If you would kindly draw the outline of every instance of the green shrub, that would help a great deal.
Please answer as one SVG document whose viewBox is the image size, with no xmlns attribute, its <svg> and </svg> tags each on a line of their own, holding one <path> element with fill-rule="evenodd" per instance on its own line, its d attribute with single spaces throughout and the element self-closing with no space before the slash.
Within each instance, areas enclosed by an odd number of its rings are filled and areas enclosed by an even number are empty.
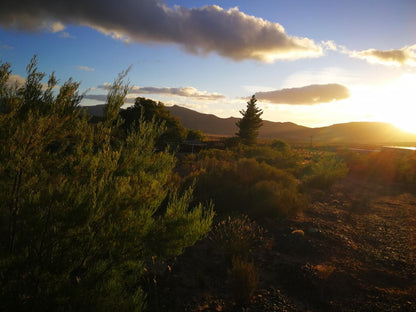
<svg viewBox="0 0 416 312">
<path fill-rule="evenodd" d="M 220 249 L 224 254 L 227 261 L 230 262 L 233 258 L 237 257 L 241 259 L 251 259 L 253 251 L 258 251 L 270 248 L 272 243 L 272 240 L 268 238 L 266 230 L 248 217 L 246 214 L 237 218 L 228 217 L 228 218 L 220 222 L 215 226 L 213 228 L 209 236 L 209 238 L 213 244 L 214 248 Z"/>
<path fill-rule="evenodd" d="M 232 263 L 231 268 L 227 271 L 228 275 L 227 282 L 232 296 L 235 301 L 238 305 L 243 305 L 248 304 L 252 296 L 258 285 L 259 279 L 259 273 L 252 261 L 243 260 L 237 257 L 232 259 Z"/>
<path fill-rule="evenodd" d="M 278 150 L 278 151 L 286 153 L 290 151 L 291 149 L 290 145 L 286 142 L 282 140 L 273 140 L 270 146 L 274 149 Z"/>
<path fill-rule="evenodd" d="M 335 156 L 331 155 L 327 155 L 323 157 L 312 163 L 309 169 L 310 172 L 304 177 L 303 181 L 305 186 L 314 188 L 323 189 L 327 189 L 346 176 L 348 172 L 348 168 L 344 162 L 339 158 Z"/>
<path fill-rule="evenodd" d="M 234 161 L 220 160 L 216 158 L 206 157 L 199 161 L 199 166 L 204 170 L 198 170 L 194 167 L 194 172 L 198 172 L 197 181 L 195 192 L 197 199 L 202 202 L 212 200 L 215 204 L 217 213 L 221 215 L 227 215 L 234 212 L 247 214 L 258 217 L 283 216 L 300 211 L 305 206 L 304 202 L 305 197 L 298 190 L 298 180 L 287 170 L 278 169 L 263 162 L 259 162 L 255 159 L 251 158 L 242 158 Z M 255 185 L 263 181 L 268 181 L 261 184 Z M 275 195 L 272 194 L 273 190 L 277 192 Z M 221 157 L 226 153 L 220 153 Z M 261 195 L 256 192 L 260 191 Z M 192 178 L 196 177 L 192 174 Z M 267 186 L 268 183 L 272 185 Z"/>
<path fill-rule="evenodd" d="M 264 180 L 255 184 L 251 192 L 251 206 L 252 204 L 251 214 L 259 218 L 267 218 L 284 217 L 289 215 L 293 215 L 303 210 L 307 207 L 309 202 L 307 196 L 299 192 L 295 186 L 283 187 L 281 184 L 274 181 Z"/>
<path fill-rule="evenodd" d="M 287 146 L 286 148 L 276 148 L 272 146 L 262 145 L 249 146 L 245 145 L 241 145 L 236 148 L 232 150 L 242 158 L 247 158 L 254 159 L 261 163 L 265 163 L 276 168 L 283 169 L 289 169 L 296 170 L 298 166 L 299 156 Z"/>
<path fill-rule="evenodd" d="M 207 139 L 205 134 L 200 130 L 196 130 L 188 129 L 187 131 L 186 140 L 200 141 L 204 141 Z"/>
<path fill-rule="evenodd" d="M 148 258 L 162 259 L 178 255 L 187 247 L 192 245 L 209 231 L 213 216 L 212 207 L 191 206 L 191 189 L 181 196 L 171 186 L 175 157 L 167 151 L 155 152 L 155 143 L 164 130 L 153 122 L 138 121 L 137 127 L 123 136 L 118 136 L 121 122 L 118 113 L 129 88 L 123 82 L 124 74 L 120 75 L 109 90 L 104 120 L 95 124 L 89 123 L 85 114 L 80 117 L 78 83 L 69 80 L 60 87 L 57 95 L 52 94 L 57 80 L 51 74 L 46 90 L 41 84 L 44 74 L 37 72 L 35 57 L 27 68 L 28 76 L 25 85 L 18 89 L 10 89 L 6 83 L 10 74 L 8 63 L 0 65 L 0 310 L 5 311 L 103 311 L 107 310 L 128 311 L 143 311 L 146 295 L 140 285 Z"/>
</svg>

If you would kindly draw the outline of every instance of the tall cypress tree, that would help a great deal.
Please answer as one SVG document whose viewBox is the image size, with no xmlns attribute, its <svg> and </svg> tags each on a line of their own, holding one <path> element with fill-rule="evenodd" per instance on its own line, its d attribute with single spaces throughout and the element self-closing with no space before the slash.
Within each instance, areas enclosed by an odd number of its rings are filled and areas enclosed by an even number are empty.
<svg viewBox="0 0 416 312">
<path fill-rule="evenodd" d="M 244 143 L 250 145 L 255 144 L 258 134 L 258 130 L 262 125 L 262 121 L 261 116 L 264 112 L 256 106 L 257 99 L 256 99 L 254 94 L 247 103 L 247 110 L 241 110 L 240 112 L 243 116 L 236 124 L 239 129 L 237 136 L 241 138 Z"/>
</svg>

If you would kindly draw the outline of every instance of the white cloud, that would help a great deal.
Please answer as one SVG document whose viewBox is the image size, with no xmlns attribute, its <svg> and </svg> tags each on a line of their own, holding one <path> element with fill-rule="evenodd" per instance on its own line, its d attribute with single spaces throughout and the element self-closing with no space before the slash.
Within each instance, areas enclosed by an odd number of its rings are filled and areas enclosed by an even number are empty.
<svg viewBox="0 0 416 312">
<path fill-rule="evenodd" d="M 11 46 L 6 44 L 2 44 L 0 41 L 0 49 L 9 50 L 11 50 L 15 48 Z"/>
<path fill-rule="evenodd" d="M 7 84 L 9 86 L 15 86 L 19 87 L 23 86 L 26 82 L 26 79 L 23 77 L 19 75 L 10 75 L 8 79 Z"/>
<path fill-rule="evenodd" d="M 93 71 L 96 69 L 86 66 L 82 66 L 78 65 L 77 68 L 78 70 L 85 71 Z"/>
<path fill-rule="evenodd" d="M 330 41 L 323 41 L 322 40 L 321 45 L 327 50 L 337 51 L 338 49 L 338 48 L 337 44 L 333 41 L 329 40 Z"/>
<path fill-rule="evenodd" d="M 48 24 L 48 30 L 49 30 L 54 33 L 60 32 L 64 30 L 65 28 L 65 26 L 60 22 L 55 22 Z"/>
<path fill-rule="evenodd" d="M 59 36 L 60 38 L 64 38 L 75 39 L 75 36 L 72 35 L 67 32 L 60 32 Z"/>
<path fill-rule="evenodd" d="M 26 83 L 26 78 L 23 77 L 15 74 L 16 75 L 10 75 L 6 83 L 6 85 L 10 87 L 13 86 L 21 87 L 25 85 Z M 41 83 L 42 86 L 42 90 L 46 90 L 48 88 L 48 84 L 44 83 Z M 54 86 L 54 89 L 59 89 L 59 86 Z"/>
</svg>

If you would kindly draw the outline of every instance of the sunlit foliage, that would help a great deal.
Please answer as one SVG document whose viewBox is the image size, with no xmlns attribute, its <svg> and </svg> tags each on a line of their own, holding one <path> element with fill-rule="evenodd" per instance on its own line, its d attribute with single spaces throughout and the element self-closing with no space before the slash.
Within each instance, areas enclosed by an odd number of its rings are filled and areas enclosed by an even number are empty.
<svg viewBox="0 0 416 312">
<path fill-rule="evenodd" d="M 34 57 L 27 68 L 26 84 L 22 86 L 8 86 L 7 81 L 11 72 L 9 64 L 0 64 L 0 291 L 0 310 L 7 311 L 25 310 L 34 311 L 68 310 L 85 311 L 113 310 L 118 311 L 138 311 L 144 308 L 146 295 L 140 286 L 141 277 L 146 269 L 146 260 L 151 258 L 162 259 L 180 254 L 186 247 L 192 245 L 209 230 L 213 215 L 212 208 L 198 205 L 190 209 L 189 205 L 192 200 L 192 190 L 187 190 L 183 196 L 179 194 L 171 182 L 176 157 L 167 151 L 155 152 L 155 143 L 163 133 L 163 128 L 154 123 L 141 120 L 122 138 L 117 127 L 123 122 L 117 114 L 129 87 L 123 81 L 126 73 L 122 73 L 115 81 L 108 95 L 105 118 L 101 123 L 92 124 L 80 110 L 78 89 L 79 83 L 69 80 L 62 84 L 56 94 L 56 78 L 52 73 L 45 88 L 42 82 L 45 75 L 37 70 L 37 61 Z"/>
</svg>

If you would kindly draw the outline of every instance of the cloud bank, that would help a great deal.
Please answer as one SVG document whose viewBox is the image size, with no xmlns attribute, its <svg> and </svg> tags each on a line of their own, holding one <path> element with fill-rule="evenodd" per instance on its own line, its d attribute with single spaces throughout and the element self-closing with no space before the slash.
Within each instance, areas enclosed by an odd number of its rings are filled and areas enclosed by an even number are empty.
<svg viewBox="0 0 416 312">
<path fill-rule="evenodd" d="M 327 84 L 321 85 L 315 84 L 317 85 L 311 85 L 298 88 L 291 88 L 272 91 L 264 92 L 259 92 L 255 94 L 258 99 L 264 101 L 271 103 L 278 104 L 305 105 L 311 105 L 330 102 L 350 98 L 350 92 L 348 88 L 339 84 Z"/>
<path fill-rule="evenodd" d="M 172 88 L 168 87 L 164 87 L 160 88 L 156 87 L 133 87 L 130 92 L 134 94 L 164 94 L 185 97 L 192 98 L 200 100 L 217 100 L 225 98 L 225 96 L 217 93 L 209 93 L 206 91 L 200 91 L 193 87 Z"/>
<path fill-rule="evenodd" d="M 201 91 L 193 87 L 171 88 L 173 87 L 146 87 L 132 86 L 130 90 L 125 102 L 128 103 L 134 103 L 135 98 L 130 95 L 149 94 L 158 94 L 190 98 L 198 100 L 218 100 L 226 98 L 224 95 L 217 93 L 210 93 L 206 91 Z M 106 95 L 92 94 L 85 94 L 84 97 L 86 99 L 90 99 L 98 101 L 106 101 Z M 112 85 L 108 83 L 104 83 L 96 88 L 100 89 L 108 90 Z"/>
<path fill-rule="evenodd" d="M 286 33 L 282 25 L 242 13 L 237 7 L 226 10 L 216 5 L 210 5 L 199 8 L 169 7 L 161 0 L 116 1 L 112 0 L 75 0 L 71 1 L 39 0 L 35 2 L 31 0 L 2 0 L 0 4 L 0 23 L 1 27 L 29 31 L 38 31 L 44 29 L 54 32 L 63 30 L 65 25 L 71 24 L 91 27 L 114 38 L 130 42 L 176 44 L 187 51 L 194 54 L 208 54 L 214 52 L 222 56 L 239 61 L 247 59 L 251 59 L 268 62 L 280 59 L 293 59 L 322 56 L 323 52 L 322 47 L 309 38 L 290 36 Z"/>
<path fill-rule="evenodd" d="M 416 66 L 416 44 L 411 46 L 406 46 L 400 49 L 392 50 L 381 50 L 371 49 L 360 51 L 352 51 L 348 54 L 352 57 L 363 59 L 371 63 L 377 63 L 387 65 L 405 65 Z"/>
</svg>

